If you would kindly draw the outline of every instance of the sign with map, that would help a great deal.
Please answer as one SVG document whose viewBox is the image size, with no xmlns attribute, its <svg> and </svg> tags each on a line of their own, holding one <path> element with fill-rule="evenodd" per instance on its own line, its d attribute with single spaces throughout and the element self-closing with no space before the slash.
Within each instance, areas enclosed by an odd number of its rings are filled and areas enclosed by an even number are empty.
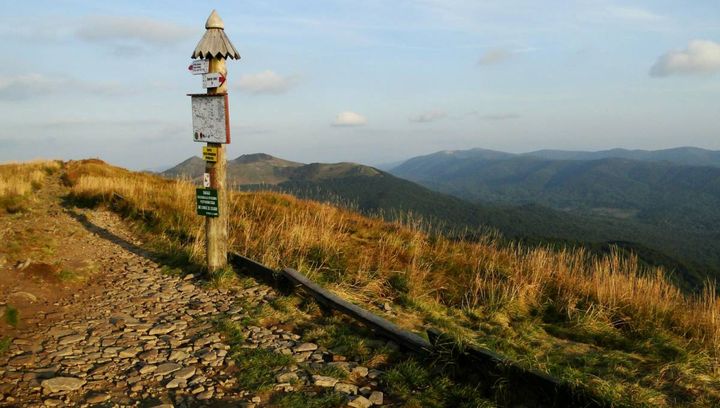
<svg viewBox="0 0 720 408">
<path fill-rule="evenodd" d="M 192 109 L 193 140 L 196 142 L 221 143 L 230 143 L 229 119 L 228 108 L 228 99 L 227 94 L 191 94 Z"/>
</svg>

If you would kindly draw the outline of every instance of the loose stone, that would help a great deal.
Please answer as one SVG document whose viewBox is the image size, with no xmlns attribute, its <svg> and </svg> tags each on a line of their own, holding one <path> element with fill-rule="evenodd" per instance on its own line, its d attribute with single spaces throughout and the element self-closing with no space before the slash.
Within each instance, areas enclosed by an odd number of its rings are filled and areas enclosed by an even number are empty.
<svg viewBox="0 0 720 408">
<path fill-rule="evenodd" d="M 186 367 L 176 372 L 174 376 L 177 378 L 184 380 L 191 378 L 195 373 L 197 368 L 193 367 Z"/>
<path fill-rule="evenodd" d="M 206 400 L 212 398 L 214 394 L 214 390 L 210 389 L 207 390 L 198 394 L 196 398 L 199 400 Z"/>
<path fill-rule="evenodd" d="M 362 396 L 359 396 L 354 399 L 348 403 L 349 408 L 350 407 L 357 408 L 368 408 L 372 406 L 373 404 L 366 398 Z"/>
<path fill-rule="evenodd" d="M 172 373 L 181 369 L 182 368 L 179 364 L 171 363 L 166 363 L 158 366 L 157 369 L 154 374 L 157 376 L 163 376 Z"/>
<path fill-rule="evenodd" d="M 151 335 L 161 335 L 166 334 L 171 332 L 175 329 L 175 325 L 171 324 L 172 323 L 169 323 L 165 324 L 160 324 L 156 326 L 151 329 L 150 330 L 148 334 Z"/>
<path fill-rule="evenodd" d="M 342 383 L 339 383 L 335 384 L 334 389 L 336 392 L 340 392 L 346 394 L 352 395 L 356 395 L 358 392 L 358 387 L 354 385 L 350 384 Z"/>
<path fill-rule="evenodd" d="M 151 373 L 157 370 L 158 367 L 155 365 L 145 365 L 139 370 L 140 374 L 146 374 Z"/>
<path fill-rule="evenodd" d="M 375 405 L 381 405 L 383 404 L 384 396 L 383 392 L 377 391 L 373 391 L 368 400 Z"/>
<path fill-rule="evenodd" d="M 58 342 L 59 345 L 67 345 L 77 343 L 85 339 L 85 335 L 78 334 L 76 335 L 69 335 L 61 338 Z"/>
<path fill-rule="evenodd" d="M 338 382 L 338 379 L 337 379 L 330 377 L 318 375 L 313 375 L 312 377 L 313 381 L 313 385 L 321 387 L 326 387 L 330 388 L 335 386 Z"/>
<path fill-rule="evenodd" d="M 87 381 L 78 378 L 68 377 L 56 377 L 42 381 L 41 385 L 43 389 L 47 390 L 52 393 L 56 392 L 69 391 L 74 391 L 80 389 Z"/>
<path fill-rule="evenodd" d="M 92 395 L 86 399 L 86 403 L 87 402 L 91 404 L 96 404 L 104 402 L 110 399 L 110 394 L 100 393 Z"/>
<path fill-rule="evenodd" d="M 299 378 L 296 372 L 289 372 L 287 373 L 278 374 L 275 378 L 277 383 L 290 383 L 299 381 Z"/>
<path fill-rule="evenodd" d="M 317 350 L 318 346 L 316 344 L 312 343 L 304 343 L 300 345 L 296 347 L 295 347 L 294 351 L 297 353 L 312 351 L 313 351 Z"/>
</svg>

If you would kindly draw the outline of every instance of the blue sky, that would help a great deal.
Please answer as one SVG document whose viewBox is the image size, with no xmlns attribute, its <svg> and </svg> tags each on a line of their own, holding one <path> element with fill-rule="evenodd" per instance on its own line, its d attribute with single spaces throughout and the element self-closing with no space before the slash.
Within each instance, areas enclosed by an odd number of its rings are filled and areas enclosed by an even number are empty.
<svg viewBox="0 0 720 408">
<path fill-rule="evenodd" d="M 154 168 L 174 164 L 200 152 L 201 144 L 192 142 L 189 93 L 203 92 L 199 77 L 188 74 L 189 57 L 204 31 L 204 22 L 212 9 L 217 9 L 242 60 L 228 62 L 232 139 L 228 155 L 263 152 L 298 161 L 385 163 L 440 150 L 479 147 L 515 152 L 547 148 L 594 150 L 616 147 L 654 149 L 691 145 L 720 150 L 720 8 L 715 1 L 539 1 L 535 0 L 257 1 L 50 1 L 8 2 L 0 19 L 0 124 L 0 161 L 51 158 L 98 157 L 129 168 Z"/>
</svg>

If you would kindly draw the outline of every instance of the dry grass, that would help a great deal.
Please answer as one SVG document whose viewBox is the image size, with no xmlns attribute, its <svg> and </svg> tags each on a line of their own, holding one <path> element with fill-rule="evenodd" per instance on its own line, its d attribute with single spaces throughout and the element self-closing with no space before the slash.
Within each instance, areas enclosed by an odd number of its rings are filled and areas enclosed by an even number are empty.
<svg viewBox="0 0 720 408">
<path fill-rule="evenodd" d="M 27 211 L 27 205 L 36 190 L 40 189 L 47 175 L 51 174 L 60 169 L 62 163 L 55 161 L 35 161 L 28 163 L 14 163 L 0 164 L 0 210 L 9 213 L 17 213 Z"/>
<path fill-rule="evenodd" d="M 669 406 L 690 401 L 696 407 L 720 402 L 720 379 L 717 372 L 720 344 L 720 303 L 712 283 L 700 294 L 688 296 L 678 290 L 659 269 L 642 269 L 635 258 L 625 258 L 616 253 L 599 258 L 577 250 L 554 251 L 550 249 L 501 244 L 493 235 L 476 242 L 455 241 L 425 232 L 418 221 L 390 223 L 321 203 L 300 200 L 284 194 L 262 193 L 232 193 L 230 229 L 232 249 L 272 267 L 294 267 L 353 301 L 372 306 L 381 301 L 396 301 L 400 324 L 416 329 L 428 324 L 438 325 L 479 344 L 484 344 L 572 381 L 589 384 L 612 401 Z M 75 197 L 99 197 L 109 201 L 114 192 L 126 198 L 136 215 L 153 222 L 160 232 L 181 240 L 198 263 L 203 260 L 203 219 L 194 213 L 194 185 L 125 171 L 92 161 L 71 163 L 67 169 Z"/>
<path fill-rule="evenodd" d="M 48 173 L 58 170 L 62 165 L 56 161 L 35 161 L 27 163 L 12 163 L 0 164 L 0 197 L 4 197 L 13 195 L 18 196 L 24 196 L 39 188 Z"/>
</svg>

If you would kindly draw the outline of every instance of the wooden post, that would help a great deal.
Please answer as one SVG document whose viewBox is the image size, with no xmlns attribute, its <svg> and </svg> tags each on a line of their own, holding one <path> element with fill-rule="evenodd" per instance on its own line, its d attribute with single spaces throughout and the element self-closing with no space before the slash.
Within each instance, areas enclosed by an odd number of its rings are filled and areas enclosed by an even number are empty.
<svg viewBox="0 0 720 408">
<path fill-rule="evenodd" d="M 226 150 L 224 144 L 216 143 L 208 143 L 207 146 L 217 147 L 217 159 L 216 163 L 206 162 L 206 171 L 210 176 L 210 188 L 217 190 L 218 194 L 219 217 L 206 217 L 206 253 L 208 270 L 212 272 L 224 268 L 227 264 L 228 218 L 228 203 L 226 185 Z M 209 73 L 219 73 L 227 78 L 225 59 L 209 58 Z M 227 79 L 218 88 L 208 88 L 207 94 L 220 94 L 227 93 Z"/>
<path fill-rule="evenodd" d="M 227 266 L 228 238 L 228 197 L 226 181 L 226 149 L 223 143 L 208 142 L 207 146 L 217 149 L 216 162 L 206 161 L 206 171 L 209 175 L 210 183 L 209 188 L 217 191 L 217 199 L 218 209 L 217 216 L 206 216 L 206 247 L 207 267 L 209 272 L 214 272 Z M 205 23 L 206 32 L 196 47 L 192 55 L 194 59 L 203 59 L 208 60 L 207 75 L 220 73 L 220 82 L 218 87 L 208 87 L 207 95 L 227 94 L 227 79 L 226 58 L 237 59 L 241 57 L 224 32 L 224 23 L 214 9 Z M 225 124 L 228 137 L 225 143 L 229 143 L 229 118 Z M 229 114 L 226 107 L 226 118 Z"/>
</svg>

